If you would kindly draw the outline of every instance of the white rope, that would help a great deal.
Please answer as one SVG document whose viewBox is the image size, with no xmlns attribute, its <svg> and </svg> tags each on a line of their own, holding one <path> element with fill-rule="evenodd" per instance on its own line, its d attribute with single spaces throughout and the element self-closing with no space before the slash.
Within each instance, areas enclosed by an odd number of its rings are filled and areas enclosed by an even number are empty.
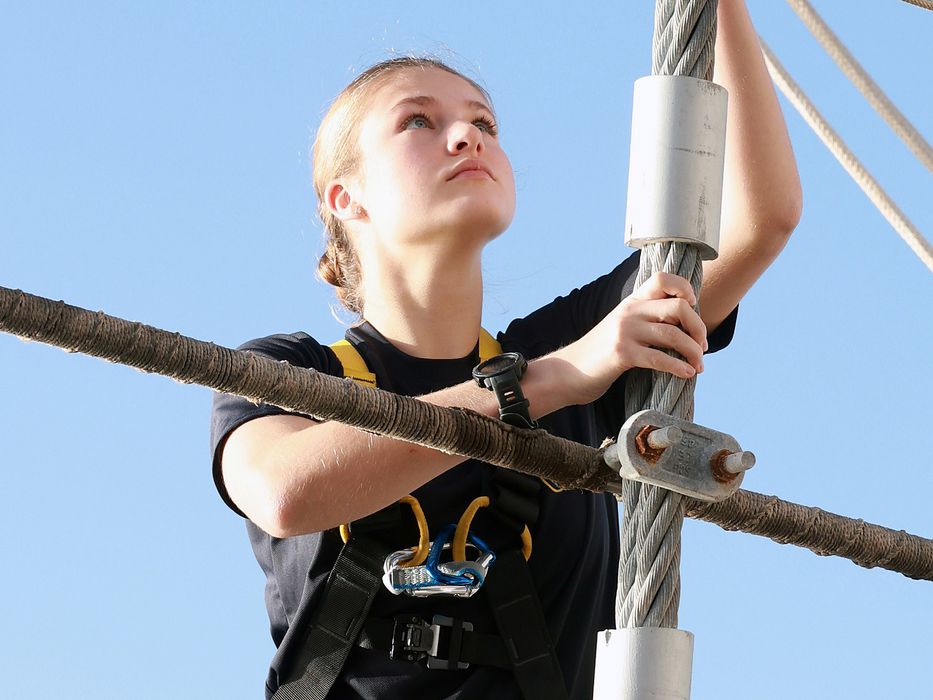
<svg viewBox="0 0 933 700">
<path fill-rule="evenodd" d="M 933 246 L 924 237 L 871 175 L 811 102 L 762 40 L 761 44 L 767 67 L 776 85 L 787 98 L 895 230 L 928 268 L 933 272 Z"/>
<path fill-rule="evenodd" d="M 787 2 L 830 56 L 871 105 L 916 156 L 929 170 L 933 171 L 933 148 L 896 106 L 891 101 L 853 56 L 807 0 L 787 0 Z"/>
</svg>

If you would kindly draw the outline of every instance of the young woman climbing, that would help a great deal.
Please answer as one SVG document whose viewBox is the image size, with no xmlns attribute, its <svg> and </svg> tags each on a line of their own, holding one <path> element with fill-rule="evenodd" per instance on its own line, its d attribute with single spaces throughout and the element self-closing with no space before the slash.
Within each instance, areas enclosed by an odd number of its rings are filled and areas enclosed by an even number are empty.
<svg viewBox="0 0 933 700">
<path fill-rule="evenodd" d="M 229 506 L 245 517 L 255 554 L 267 577 L 266 601 L 277 651 L 266 685 L 266 697 L 391 698 L 591 697 L 596 631 L 612 626 L 618 552 L 617 502 L 609 495 L 551 489 L 547 484 L 494 467 L 226 395 L 217 395 L 212 416 L 213 469 L 219 491 Z M 314 183 L 327 240 L 319 271 L 361 321 L 347 331 L 347 340 L 379 387 L 444 406 L 463 406 L 490 416 L 500 415 L 496 395 L 474 382 L 471 371 L 481 361 L 482 253 L 487 243 L 506 230 L 515 212 L 515 185 L 509 161 L 499 142 L 497 120 L 489 95 L 473 81 L 433 59 L 403 58 L 383 62 L 362 73 L 336 98 L 319 129 L 314 149 Z M 730 91 L 720 256 L 705 264 L 701 314 L 687 280 L 660 272 L 636 290 L 637 253 L 602 276 L 510 324 L 497 338 L 501 351 L 520 353 L 528 363 L 519 383 L 533 420 L 551 433 L 594 446 L 619 430 L 628 368 L 647 367 L 687 377 L 703 370 L 703 354 L 724 347 L 731 339 L 738 302 L 784 246 L 800 215 L 800 187 L 786 130 L 743 1 L 720 0 L 715 80 Z M 459 550 L 442 546 L 470 506 L 468 558 L 442 571 L 461 582 L 427 597 L 377 581 L 384 571 L 358 573 L 372 563 L 403 566 L 424 527 L 436 546 L 433 572 Z M 337 376 L 344 376 L 347 357 L 304 332 L 252 340 L 244 349 Z"/>
</svg>

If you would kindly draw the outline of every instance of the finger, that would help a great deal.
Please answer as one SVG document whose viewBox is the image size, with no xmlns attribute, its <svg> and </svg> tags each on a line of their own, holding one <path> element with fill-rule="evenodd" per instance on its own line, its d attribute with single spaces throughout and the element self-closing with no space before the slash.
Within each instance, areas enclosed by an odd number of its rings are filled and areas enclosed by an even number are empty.
<svg viewBox="0 0 933 700">
<path fill-rule="evenodd" d="M 655 370 L 661 372 L 665 372 L 684 379 L 689 379 L 693 377 L 697 374 L 697 369 L 690 364 L 678 358 L 672 356 L 660 350 L 653 348 L 645 348 L 644 354 L 637 358 L 637 366 Z"/>
<path fill-rule="evenodd" d="M 678 275 L 664 272 L 656 272 L 632 294 L 637 298 L 644 299 L 660 299 L 670 297 L 682 298 L 692 306 L 697 304 L 696 296 L 688 280 Z"/>
<path fill-rule="evenodd" d="M 677 326 L 664 323 L 654 323 L 646 325 L 645 330 L 648 336 L 641 341 L 646 345 L 658 348 L 672 350 L 676 352 L 698 371 L 703 371 L 703 353 L 702 346 L 694 339 Z"/>
<path fill-rule="evenodd" d="M 699 345 L 705 350 L 707 346 L 707 329 L 700 316 L 686 300 L 669 298 L 665 300 L 653 302 L 659 314 L 657 320 L 663 323 L 678 325 Z"/>
</svg>

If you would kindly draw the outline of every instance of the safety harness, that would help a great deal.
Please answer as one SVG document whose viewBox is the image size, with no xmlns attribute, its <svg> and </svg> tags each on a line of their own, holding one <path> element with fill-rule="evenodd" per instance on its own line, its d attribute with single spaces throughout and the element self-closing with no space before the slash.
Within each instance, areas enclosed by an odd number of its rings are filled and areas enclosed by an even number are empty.
<svg viewBox="0 0 933 700">
<path fill-rule="evenodd" d="M 456 525 L 450 524 L 429 543 L 426 520 L 413 495 L 340 529 L 344 544 L 320 595 L 312 596 L 307 585 L 298 608 L 280 647 L 298 650 L 276 670 L 281 674 L 272 700 L 325 700 L 354 646 L 385 651 L 393 659 L 425 663 L 429 669 L 465 669 L 474 664 L 511 669 L 525 700 L 563 700 L 568 697 L 557 657 L 527 562 L 531 552 L 531 531 L 539 515 L 540 480 L 506 469 L 494 469 L 489 496 L 474 498 Z M 391 619 L 378 619 L 368 616 L 374 599 L 384 583 L 394 593 L 468 596 L 483 590 L 499 634 L 475 632 L 470 621 L 437 614 L 429 620 L 417 615 L 398 615 Z M 468 531 L 478 509 L 487 508 L 501 527 L 514 534 L 512 547 L 493 553 L 480 539 Z M 377 379 L 354 346 L 345 339 L 330 346 L 343 366 L 344 376 L 366 386 L 377 387 Z M 404 506 L 409 506 L 419 525 L 419 546 L 394 553 L 386 534 L 394 531 L 406 515 Z M 501 353 L 501 346 L 487 331 L 481 330 L 479 346 L 481 361 Z M 446 549 L 451 552 L 452 562 L 445 564 L 440 561 Z M 476 560 L 467 560 L 467 546 L 478 552 Z"/>
</svg>

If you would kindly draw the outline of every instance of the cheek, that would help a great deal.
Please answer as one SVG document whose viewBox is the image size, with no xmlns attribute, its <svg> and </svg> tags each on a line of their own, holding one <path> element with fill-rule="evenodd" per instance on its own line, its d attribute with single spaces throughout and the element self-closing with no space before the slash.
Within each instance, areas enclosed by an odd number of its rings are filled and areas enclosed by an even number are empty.
<svg viewBox="0 0 933 700">
<path fill-rule="evenodd" d="M 514 211 L 516 194 L 514 175 L 509 159 L 503 154 L 502 159 L 503 163 L 501 171 L 503 174 L 500 179 L 509 195 L 511 200 L 513 212 Z"/>
</svg>

